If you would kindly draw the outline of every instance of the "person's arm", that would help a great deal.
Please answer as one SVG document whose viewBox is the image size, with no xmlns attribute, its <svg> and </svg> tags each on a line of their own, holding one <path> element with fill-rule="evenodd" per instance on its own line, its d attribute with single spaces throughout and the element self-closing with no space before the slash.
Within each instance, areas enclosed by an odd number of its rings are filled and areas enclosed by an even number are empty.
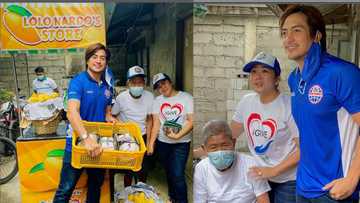
<svg viewBox="0 0 360 203">
<path fill-rule="evenodd" d="M 118 118 L 119 113 L 120 115 L 121 110 L 121 106 L 120 101 L 121 103 L 120 99 L 121 101 L 120 95 L 118 95 L 115 100 L 115 102 L 112 107 L 111 110 L 111 115 L 115 118 L 117 122 L 124 122 L 122 121 Z"/>
<path fill-rule="evenodd" d="M 147 153 L 148 155 L 152 155 L 154 151 L 155 143 L 156 139 L 157 139 L 160 128 L 160 123 L 159 114 L 153 114 L 152 116 L 153 120 L 153 124 L 150 135 L 150 140 L 148 144 L 147 145 Z"/>
<path fill-rule="evenodd" d="M 152 116 L 153 115 L 149 114 L 146 117 L 146 144 L 149 143 L 150 143 L 151 129 L 152 131 L 153 121 Z"/>
<path fill-rule="evenodd" d="M 256 202 L 259 203 L 270 203 L 269 197 L 267 192 L 265 193 L 264 193 L 256 197 Z"/>
<path fill-rule="evenodd" d="M 352 158 L 350 167 L 348 173 L 346 177 L 337 179 L 324 186 L 323 190 L 329 190 L 329 194 L 333 199 L 338 200 L 344 199 L 348 197 L 354 192 L 359 181 L 360 175 L 360 141 L 359 136 L 353 153 L 353 158 Z M 353 114 L 352 117 L 356 124 L 360 126 L 360 112 Z"/>
<path fill-rule="evenodd" d="M 258 203 L 270 203 L 270 201 L 268 195 L 268 191 L 272 190 L 271 189 L 268 183 L 268 181 L 262 179 L 258 179 L 250 178 L 248 180 L 250 184 L 251 184 Z M 255 160 L 251 165 L 252 165 L 256 164 Z M 248 171 L 250 169 L 249 167 Z"/>
<path fill-rule="evenodd" d="M 243 123 L 239 123 L 239 122 L 232 120 L 231 125 L 232 135 L 232 139 L 235 140 L 244 132 L 244 127 Z"/>
<path fill-rule="evenodd" d="M 193 186 L 193 202 L 196 203 L 206 203 L 208 200 L 208 192 L 206 186 L 207 179 L 206 170 L 203 170 L 203 166 L 200 161 L 200 163 L 195 166 L 195 168 L 193 178 L 194 179 Z"/>
<path fill-rule="evenodd" d="M 193 128 L 193 114 L 187 114 L 186 120 L 183 127 L 182 128 L 178 133 L 174 133 L 171 128 L 170 131 L 170 133 L 166 135 L 168 136 L 168 137 L 176 140 L 180 139 L 189 133 Z"/>
<path fill-rule="evenodd" d="M 254 167 L 250 168 L 250 173 L 254 178 L 267 179 L 277 176 L 283 173 L 284 172 L 289 170 L 295 167 L 299 161 L 300 157 L 300 153 L 299 149 L 298 144 L 299 143 L 298 138 L 294 138 L 294 142 L 296 143 L 296 150 L 285 159 L 277 165 L 273 167 Z"/>
<path fill-rule="evenodd" d="M 67 117 L 70 123 L 72 128 L 81 136 L 82 135 L 87 134 L 87 132 L 82 122 L 82 120 L 80 116 L 80 101 L 75 99 L 69 99 L 68 102 L 68 106 Z M 87 149 L 89 155 L 93 157 L 98 156 L 102 151 L 101 146 L 94 140 L 88 136 L 87 137 L 84 141 L 85 148 Z"/>
<path fill-rule="evenodd" d="M 105 118 L 106 122 L 114 123 L 118 121 L 115 117 L 114 118 L 111 112 L 111 107 L 109 104 L 106 108 L 106 113 Z"/>
<path fill-rule="evenodd" d="M 48 78 L 49 82 L 50 80 L 50 85 L 53 91 L 57 93 L 60 93 L 59 89 L 56 83 L 52 78 Z"/>
</svg>

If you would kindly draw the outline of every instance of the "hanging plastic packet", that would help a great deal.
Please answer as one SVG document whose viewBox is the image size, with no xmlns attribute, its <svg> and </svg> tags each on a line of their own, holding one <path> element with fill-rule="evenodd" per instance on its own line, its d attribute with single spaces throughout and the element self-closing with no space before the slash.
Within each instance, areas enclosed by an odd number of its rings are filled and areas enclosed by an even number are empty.
<svg viewBox="0 0 360 203">
<path fill-rule="evenodd" d="M 129 186 L 124 189 L 125 193 L 125 197 L 127 197 L 127 200 L 126 198 L 125 203 L 136 203 L 140 202 L 147 203 L 164 203 L 164 201 L 160 199 L 160 198 L 156 192 L 155 188 L 142 182 L 139 182 L 135 185 Z"/>
</svg>

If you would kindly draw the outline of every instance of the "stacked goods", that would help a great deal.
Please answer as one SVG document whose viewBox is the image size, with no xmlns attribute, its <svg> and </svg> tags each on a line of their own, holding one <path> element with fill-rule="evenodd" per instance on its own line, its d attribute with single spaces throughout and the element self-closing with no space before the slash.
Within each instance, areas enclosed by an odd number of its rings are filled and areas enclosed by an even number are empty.
<svg viewBox="0 0 360 203">
<path fill-rule="evenodd" d="M 117 150 L 124 151 L 139 151 L 140 149 L 139 145 L 136 141 L 135 138 L 128 133 L 124 134 L 114 134 L 114 138 L 116 142 L 118 147 Z"/>
<path fill-rule="evenodd" d="M 60 97 L 59 93 L 45 94 L 39 94 L 33 93 L 31 97 L 27 100 L 27 104 L 23 107 L 24 116 L 24 120 L 26 120 L 29 124 L 32 123 L 35 129 L 35 133 L 38 135 L 52 134 L 56 132 L 58 125 L 61 121 L 61 117 L 60 113 L 63 109 L 63 102 L 62 97 Z"/>
<path fill-rule="evenodd" d="M 128 133 L 122 134 L 118 133 L 114 133 L 112 137 L 102 137 L 94 133 L 89 133 L 89 137 L 99 143 L 103 149 L 134 152 L 140 150 L 140 147 L 135 138 Z M 80 146 L 84 146 L 84 142 L 78 138 L 77 141 L 77 145 Z"/>
<path fill-rule="evenodd" d="M 78 168 L 86 167 L 93 168 L 100 168 L 123 169 L 136 171 L 140 171 L 143 158 L 146 148 L 139 125 L 133 122 L 121 123 L 111 124 L 113 123 L 97 122 L 83 122 L 86 131 L 90 133 L 92 138 L 101 145 L 104 150 L 99 156 L 93 157 L 90 156 L 79 138 L 80 136 L 75 132 L 72 133 L 73 137 L 72 142 L 72 154 L 71 163 L 73 167 Z"/>
<path fill-rule="evenodd" d="M 48 100 L 56 98 L 60 96 L 59 93 L 55 92 L 50 94 L 40 93 L 33 93 L 29 99 L 28 100 L 29 103 L 33 103 L 44 102 Z"/>
</svg>

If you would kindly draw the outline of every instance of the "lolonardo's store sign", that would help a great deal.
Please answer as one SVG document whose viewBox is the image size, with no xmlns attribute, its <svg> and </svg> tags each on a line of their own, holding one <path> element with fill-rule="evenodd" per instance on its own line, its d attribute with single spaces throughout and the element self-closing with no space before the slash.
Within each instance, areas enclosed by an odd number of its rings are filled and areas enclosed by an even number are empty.
<svg viewBox="0 0 360 203">
<path fill-rule="evenodd" d="M 0 6 L 0 49 L 5 50 L 43 49 L 47 49 L 52 48 L 56 49 L 61 48 L 84 48 L 96 42 L 105 43 L 105 30 L 104 7 L 104 3 L 19 3 L 15 4 L 7 3 L 2 3 Z"/>
</svg>

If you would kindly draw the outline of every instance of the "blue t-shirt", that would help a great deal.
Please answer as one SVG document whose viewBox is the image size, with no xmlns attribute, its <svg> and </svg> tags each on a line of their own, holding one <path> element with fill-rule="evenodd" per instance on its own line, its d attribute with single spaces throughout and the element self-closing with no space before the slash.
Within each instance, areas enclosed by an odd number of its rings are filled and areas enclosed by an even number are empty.
<svg viewBox="0 0 360 203">
<path fill-rule="evenodd" d="M 75 99 L 80 101 L 80 115 L 81 119 L 85 121 L 98 122 L 105 122 L 105 118 L 106 110 L 107 106 L 111 105 L 112 97 L 112 88 L 105 81 L 103 76 L 100 83 L 91 78 L 89 74 L 85 70 L 74 77 L 70 82 L 68 90 L 68 100 Z M 67 130 L 66 146 L 65 150 L 69 152 L 71 151 L 71 146 L 72 136 L 71 127 L 69 126 L 70 130 Z"/>
<path fill-rule="evenodd" d="M 300 160 L 297 173 L 297 193 L 307 198 L 313 198 L 321 196 L 329 192 L 321 190 L 325 185 L 336 179 L 344 177 L 348 172 L 359 132 L 359 127 L 352 119 L 351 115 L 360 111 L 360 69 L 355 65 L 321 51 L 318 44 L 313 44 L 305 58 L 303 70 L 301 74 L 298 69 L 294 70 L 289 77 L 289 85 L 292 95 L 292 113 L 299 130 L 300 138 Z"/>
</svg>

